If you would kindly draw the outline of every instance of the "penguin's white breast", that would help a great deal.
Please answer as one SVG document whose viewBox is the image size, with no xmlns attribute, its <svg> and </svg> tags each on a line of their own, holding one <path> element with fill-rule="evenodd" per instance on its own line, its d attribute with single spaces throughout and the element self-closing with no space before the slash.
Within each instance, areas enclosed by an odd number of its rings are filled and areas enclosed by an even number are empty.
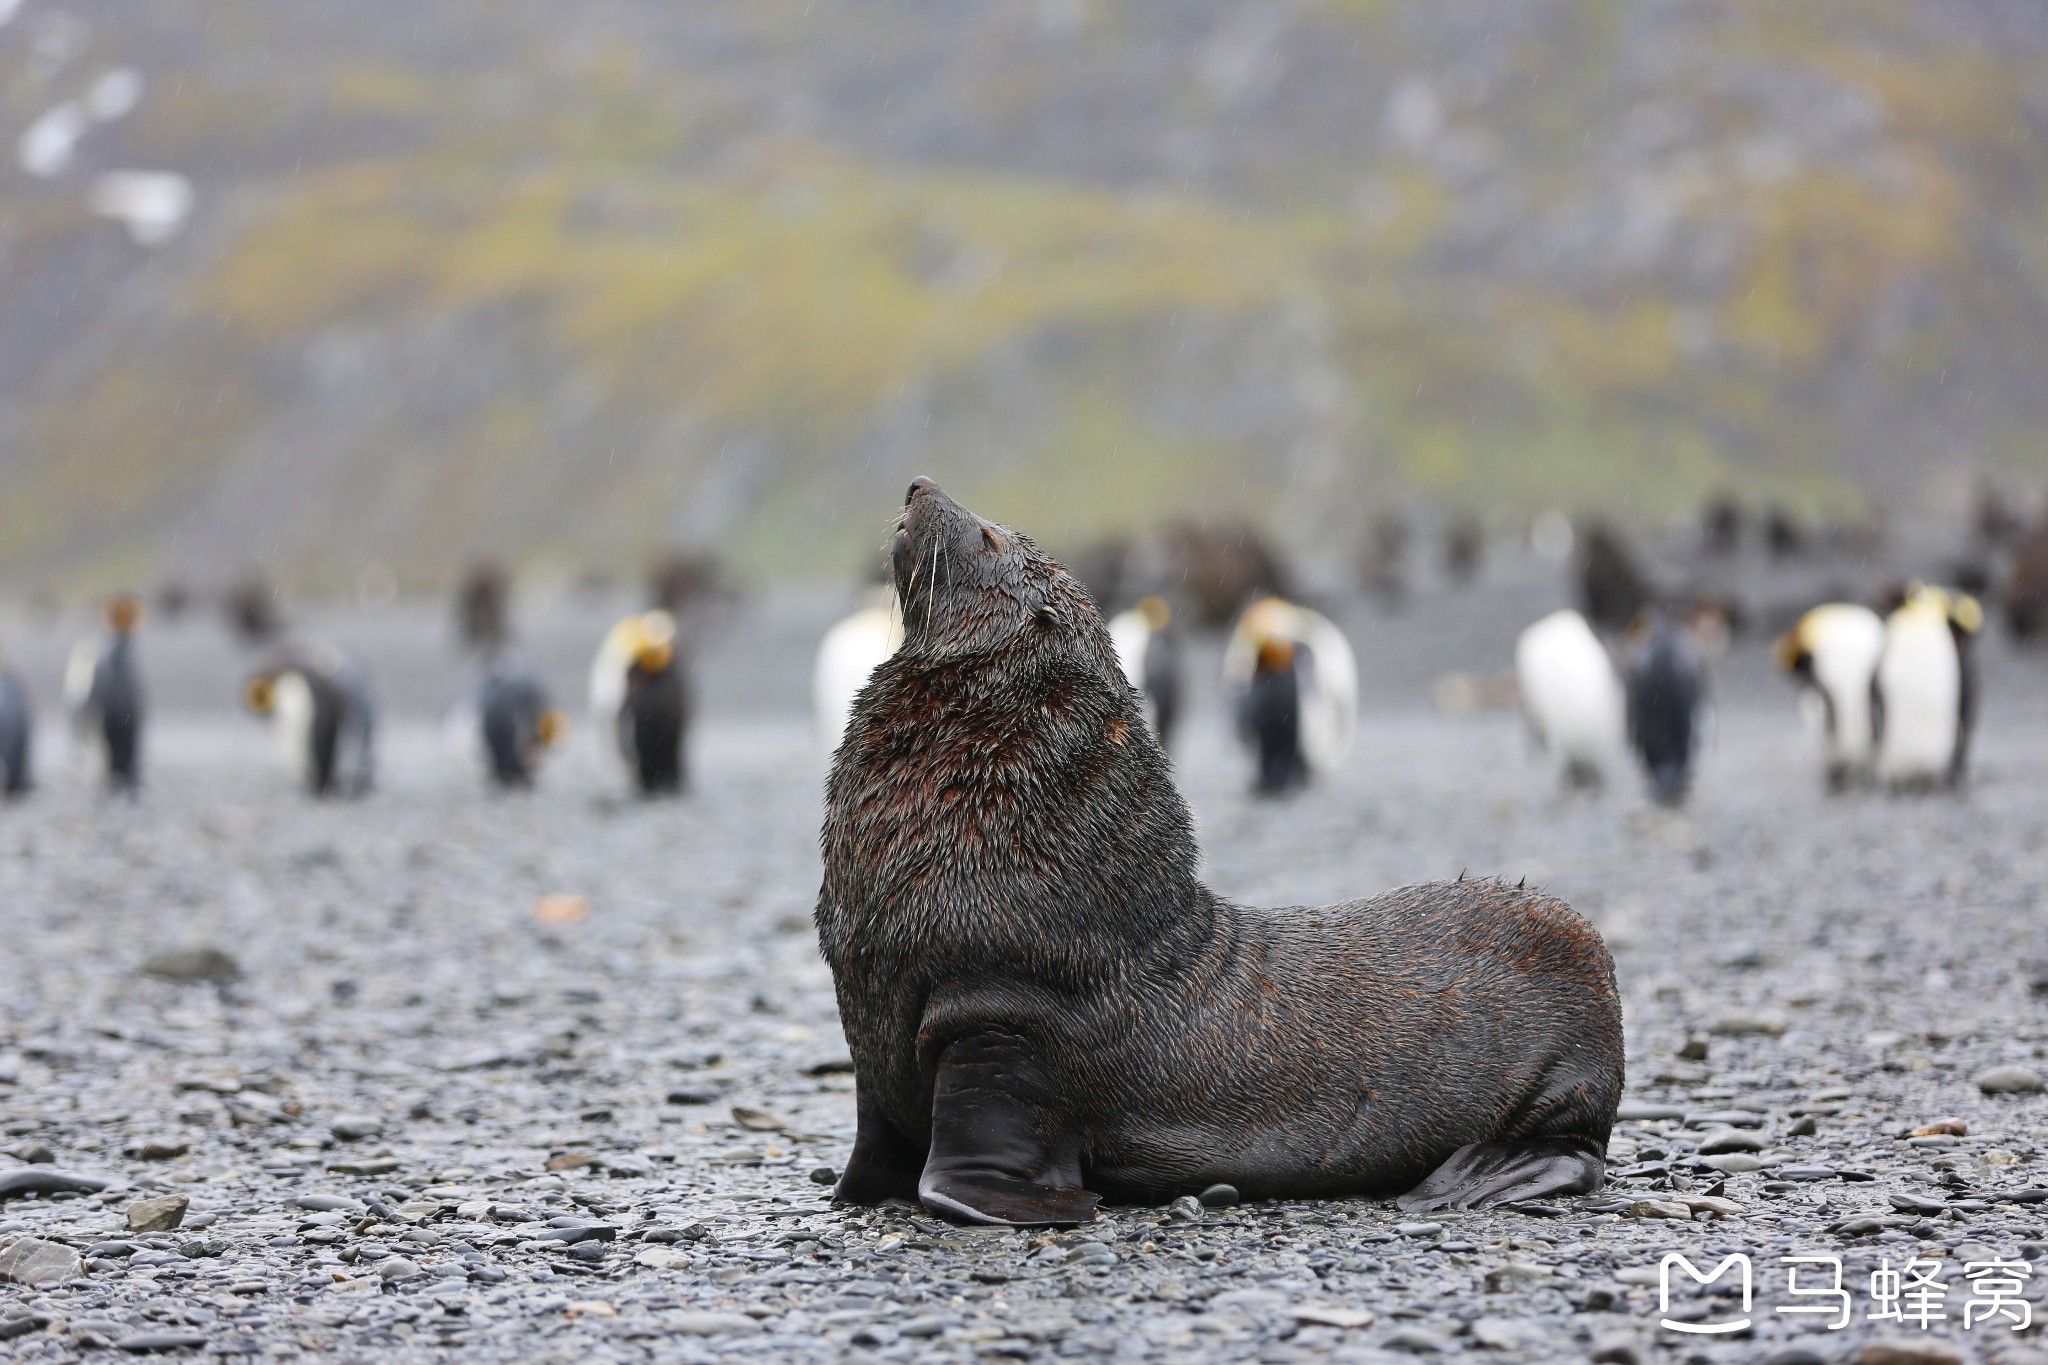
<svg viewBox="0 0 2048 1365">
<path fill-rule="evenodd" d="M 272 715 L 273 731 L 282 757 L 289 770 L 302 779 L 309 776 L 313 767 L 312 741 L 315 707 L 312 689 L 302 675 L 294 671 L 281 674 L 276 678 L 273 689 Z"/>
<path fill-rule="evenodd" d="M 1960 659 L 1945 620 L 1897 619 L 1888 628 L 1886 649 L 1877 674 L 1884 707 L 1884 730 L 1879 757 L 1880 773 L 1889 778 L 1936 776 L 1945 771 L 1954 749 L 1959 718 L 1961 679 Z"/>
<path fill-rule="evenodd" d="M 1615 761 L 1626 746 L 1626 697 L 1611 656 L 1579 613 L 1564 610 L 1540 621 L 1525 631 L 1517 646 L 1517 676 L 1528 711 L 1542 734 L 1561 759 L 1606 765 Z"/>
</svg>

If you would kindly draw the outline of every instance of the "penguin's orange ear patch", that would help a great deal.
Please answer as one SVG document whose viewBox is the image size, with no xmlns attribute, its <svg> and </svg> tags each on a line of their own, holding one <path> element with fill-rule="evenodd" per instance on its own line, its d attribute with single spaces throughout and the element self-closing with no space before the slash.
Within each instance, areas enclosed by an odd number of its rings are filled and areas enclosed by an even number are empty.
<svg viewBox="0 0 2048 1365">
<path fill-rule="evenodd" d="M 261 674 L 249 679 L 244 688 L 244 701 L 247 708 L 252 712 L 258 715 L 268 714 L 274 703 L 274 685 L 272 679 Z"/>
<path fill-rule="evenodd" d="M 567 719 L 563 712 L 556 708 L 550 707 L 542 711 L 536 722 L 536 737 L 543 746 L 552 747 L 566 736 L 568 725 Z"/>
</svg>

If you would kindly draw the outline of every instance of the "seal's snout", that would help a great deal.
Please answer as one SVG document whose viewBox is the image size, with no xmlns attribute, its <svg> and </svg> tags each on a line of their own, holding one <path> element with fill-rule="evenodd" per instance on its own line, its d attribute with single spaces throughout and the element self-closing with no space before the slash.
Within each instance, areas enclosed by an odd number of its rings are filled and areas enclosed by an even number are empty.
<svg viewBox="0 0 2048 1365">
<path fill-rule="evenodd" d="M 927 476 L 916 476 L 910 484 L 905 499 L 905 506 L 907 507 L 925 493 L 938 490 L 938 486 L 934 480 Z"/>
</svg>

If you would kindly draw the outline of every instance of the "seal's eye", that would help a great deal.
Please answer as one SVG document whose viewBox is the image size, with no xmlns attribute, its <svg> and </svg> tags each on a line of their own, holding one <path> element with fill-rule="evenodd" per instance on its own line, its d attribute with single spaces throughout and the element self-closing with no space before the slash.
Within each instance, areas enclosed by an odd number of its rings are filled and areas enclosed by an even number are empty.
<svg viewBox="0 0 2048 1365">
<path fill-rule="evenodd" d="M 1057 614 L 1049 604 L 1041 604 L 1034 611 L 1034 620 L 1042 628 L 1050 628 L 1057 624 L 1058 618 Z"/>
</svg>

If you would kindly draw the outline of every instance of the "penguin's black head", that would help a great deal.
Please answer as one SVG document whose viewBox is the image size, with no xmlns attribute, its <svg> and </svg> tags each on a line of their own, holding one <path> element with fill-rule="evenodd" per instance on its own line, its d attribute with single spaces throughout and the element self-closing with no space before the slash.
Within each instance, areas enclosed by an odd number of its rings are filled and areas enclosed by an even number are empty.
<svg viewBox="0 0 2048 1365">
<path fill-rule="evenodd" d="M 1116 668 L 1114 653 L 1092 599 L 1081 584 L 1026 536 L 980 518 L 950 497 L 930 478 L 913 480 L 889 546 L 890 574 L 905 625 L 905 650 L 934 658 L 967 655 L 1029 640 L 1035 647 L 1069 646 L 1098 655 L 1104 668 Z"/>
</svg>

